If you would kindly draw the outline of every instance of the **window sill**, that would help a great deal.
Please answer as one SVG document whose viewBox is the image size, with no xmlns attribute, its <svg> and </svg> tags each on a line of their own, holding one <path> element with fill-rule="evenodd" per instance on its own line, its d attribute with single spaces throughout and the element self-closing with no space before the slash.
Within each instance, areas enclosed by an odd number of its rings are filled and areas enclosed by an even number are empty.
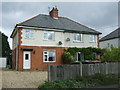
<svg viewBox="0 0 120 90">
<path fill-rule="evenodd" d="M 85 43 L 82 41 L 73 41 L 73 43 Z"/>
<path fill-rule="evenodd" d="M 96 42 L 88 42 L 91 43 L 98 43 Z"/>
<path fill-rule="evenodd" d="M 56 41 L 54 40 L 42 40 L 45 41 Z"/>
<path fill-rule="evenodd" d="M 23 38 L 25 39 L 29 39 L 34 40 L 34 38 Z"/>
<path fill-rule="evenodd" d="M 53 63 L 57 61 L 55 61 L 42 61 L 45 63 Z"/>
</svg>

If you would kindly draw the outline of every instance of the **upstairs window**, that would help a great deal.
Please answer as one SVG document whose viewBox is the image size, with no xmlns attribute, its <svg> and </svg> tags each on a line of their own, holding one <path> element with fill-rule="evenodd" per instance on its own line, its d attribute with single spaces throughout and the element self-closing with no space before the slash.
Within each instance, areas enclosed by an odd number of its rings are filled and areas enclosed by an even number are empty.
<svg viewBox="0 0 120 90">
<path fill-rule="evenodd" d="M 34 38 L 34 30 L 26 29 L 25 30 L 25 38 L 30 38 L 30 39 Z"/>
<path fill-rule="evenodd" d="M 82 34 L 76 33 L 74 35 L 74 40 L 73 41 L 77 42 L 81 42 L 82 40 Z"/>
<path fill-rule="evenodd" d="M 44 40 L 55 40 L 55 36 L 54 31 L 44 31 Z"/>
<path fill-rule="evenodd" d="M 55 51 L 47 50 L 49 51 L 44 51 L 44 62 L 55 62 L 55 55 L 56 57 L 55 53 L 56 55 Z"/>
<path fill-rule="evenodd" d="M 96 42 L 96 35 L 90 35 L 90 42 Z"/>
</svg>

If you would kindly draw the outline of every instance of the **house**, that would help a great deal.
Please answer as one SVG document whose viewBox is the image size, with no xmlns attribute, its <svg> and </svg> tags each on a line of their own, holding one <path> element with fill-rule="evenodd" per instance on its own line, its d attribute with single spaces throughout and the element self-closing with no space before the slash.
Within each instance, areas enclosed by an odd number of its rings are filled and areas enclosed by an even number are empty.
<svg viewBox="0 0 120 90">
<path fill-rule="evenodd" d="M 49 13 L 49 15 L 46 15 L 40 14 L 30 19 L 16 25 L 11 35 L 11 37 L 13 40 L 13 46 L 12 51 L 13 49 L 12 56 L 12 60 L 13 69 L 21 70 L 26 69 L 39 70 L 43 70 L 47 69 L 48 65 L 52 64 L 53 65 L 58 65 L 63 64 L 62 59 L 61 61 L 61 56 L 63 53 L 65 48 L 72 47 L 99 47 L 99 34 L 101 34 L 101 33 L 85 26 L 65 17 L 59 17 L 58 14 L 58 10 L 57 8 L 53 8 Z"/>
<path fill-rule="evenodd" d="M 111 46 L 113 46 L 117 48 L 120 46 L 120 28 L 119 28 L 115 30 L 104 37 L 100 39 L 100 48 L 103 48 L 101 49 L 105 48 L 109 48 L 110 50 Z"/>
</svg>

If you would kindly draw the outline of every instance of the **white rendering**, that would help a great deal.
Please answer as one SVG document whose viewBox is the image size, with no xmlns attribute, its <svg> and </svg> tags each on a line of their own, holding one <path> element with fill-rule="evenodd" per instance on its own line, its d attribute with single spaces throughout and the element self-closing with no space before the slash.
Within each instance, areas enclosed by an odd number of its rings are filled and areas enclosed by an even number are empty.
<svg viewBox="0 0 120 90">
<path fill-rule="evenodd" d="M 111 46 L 112 46 L 116 48 L 120 47 L 120 28 L 119 28 L 115 30 L 109 34 L 104 37 L 100 39 L 100 48 L 103 48 L 101 49 L 105 48 L 109 48 L 110 50 Z"/>
<path fill-rule="evenodd" d="M 115 39 L 113 39 L 100 42 L 100 48 L 103 48 L 101 49 L 105 48 L 109 48 L 110 50 L 111 46 L 114 46 L 116 48 L 118 48 L 118 43 L 119 39 L 117 38 Z"/>
<path fill-rule="evenodd" d="M 97 35 L 84 34 L 80 34 L 80 35 L 81 40 L 79 40 L 81 41 L 77 40 L 77 36 L 79 39 L 79 33 L 71 33 L 60 31 L 53 31 L 41 30 L 37 30 L 29 29 L 30 31 L 30 33 L 27 32 L 26 34 L 26 30 L 29 30 L 27 29 L 23 29 L 22 32 L 22 41 L 21 45 L 26 46 L 48 46 L 63 47 L 91 47 L 89 46 L 94 47 L 98 47 Z M 62 43 L 62 45 L 59 45 L 58 42 L 61 41 Z M 48 38 L 48 34 L 50 36 L 51 34 L 51 37 Z M 69 41 L 66 40 L 69 38 Z M 75 39 L 76 37 L 76 41 Z"/>
</svg>

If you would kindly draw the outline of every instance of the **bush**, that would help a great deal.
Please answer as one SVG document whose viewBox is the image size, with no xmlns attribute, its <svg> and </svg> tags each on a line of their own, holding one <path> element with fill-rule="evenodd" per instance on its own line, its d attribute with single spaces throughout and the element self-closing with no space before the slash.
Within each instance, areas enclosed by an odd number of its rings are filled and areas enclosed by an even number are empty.
<svg viewBox="0 0 120 90">
<path fill-rule="evenodd" d="M 74 57 L 68 52 L 65 51 L 62 56 L 62 58 L 63 62 L 68 64 L 69 62 L 69 64 L 75 61 Z"/>
<path fill-rule="evenodd" d="M 106 62 L 116 61 L 120 62 L 120 47 L 118 48 L 114 48 L 112 45 L 111 49 L 106 49 L 106 51 L 101 57 L 101 61 Z"/>
<path fill-rule="evenodd" d="M 94 75 L 79 77 L 78 77 L 75 79 L 65 80 L 61 80 L 53 82 L 46 82 L 42 85 L 37 88 L 83 88 L 97 86 L 104 85 L 119 84 L 120 77 L 119 79 L 118 75 L 112 74 L 105 75 L 103 74 L 94 74 Z"/>
</svg>

